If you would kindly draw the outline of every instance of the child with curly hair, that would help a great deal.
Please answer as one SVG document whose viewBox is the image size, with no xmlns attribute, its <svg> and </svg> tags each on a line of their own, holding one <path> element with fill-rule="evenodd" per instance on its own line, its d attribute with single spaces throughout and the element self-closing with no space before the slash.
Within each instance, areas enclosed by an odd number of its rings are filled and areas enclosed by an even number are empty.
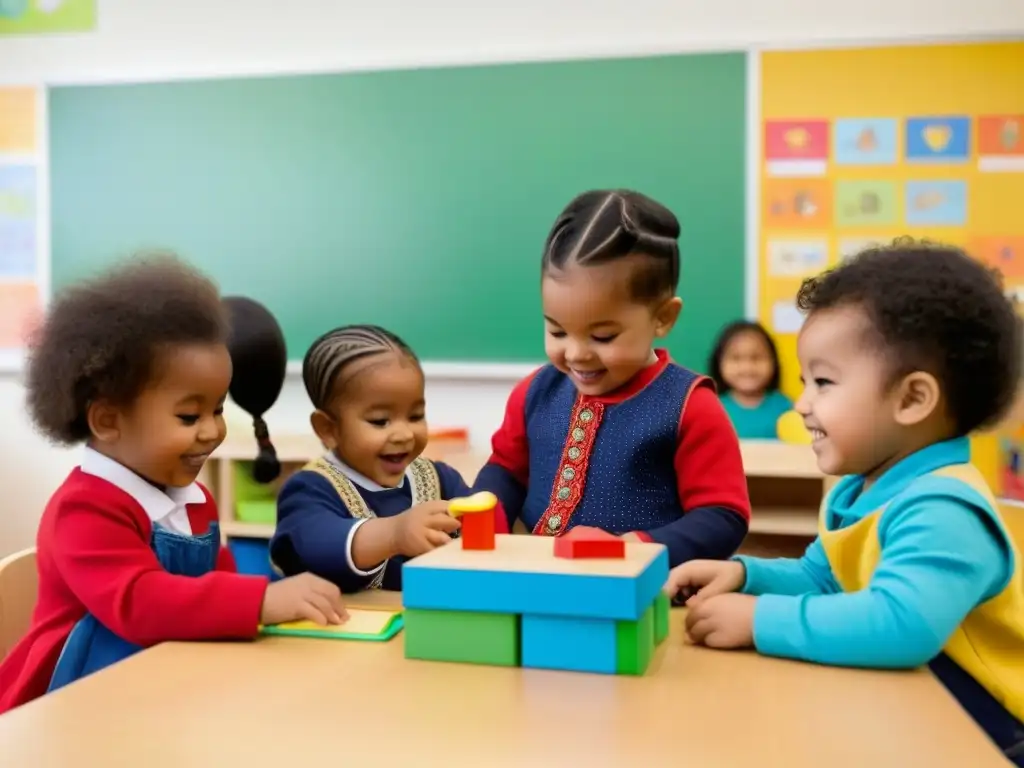
<svg viewBox="0 0 1024 768">
<path fill-rule="evenodd" d="M 672 570 L 666 592 L 687 597 L 687 628 L 693 641 L 722 649 L 753 645 L 762 654 L 851 667 L 910 668 L 926 664 L 1016 766 L 1024 766 L 1024 542 L 1005 518 L 980 472 L 971 464 L 970 433 L 994 423 L 1013 401 L 1020 373 L 1020 325 L 994 274 L 959 249 L 901 239 L 889 247 L 871 248 L 833 270 L 803 282 L 797 305 L 808 314 L 797 343 L 805 389 L 795 406 L 810 434 L 821 471 L 843 476 L 822 503 L 818 536 L 800 559 L 766 559 L 742 556 L 729 561 L 694 561 Z"/>
<path fill-rule="evenodd" d="M 226 436 L 222 411 L 232 374 L 226 310 L 213 283 L 171 256 L 131 260 L 95 279 L 73 286 L 56 298 L 30 350 L 26 379 L 29 411 L 38 429 L 56 444 L 84 446 L 81 461 L 53 495 L 42 516 L 37 538 L 38 600 L 28 632 L 0 664 L 0 714 L 115 662 L 147 646 L 166 641 L 252 638 L 263 625 L 301 619 L 340 624 L 347 616 L 338 588 L 308 573 L 271 584 L 263 577 L 237 574 L 230 552 L 220 545 L 215 501 L 196 479 L 205 462 Z"/>
</svg>

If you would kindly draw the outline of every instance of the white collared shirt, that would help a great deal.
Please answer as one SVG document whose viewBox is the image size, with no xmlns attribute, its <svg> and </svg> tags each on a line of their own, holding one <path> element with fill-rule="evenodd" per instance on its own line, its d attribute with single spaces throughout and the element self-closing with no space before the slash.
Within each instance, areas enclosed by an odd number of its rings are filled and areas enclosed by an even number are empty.
<svg viewBox="0 0 1024 768">
<path fill-rule="evenodd" d="M 385 487 L 368 478 L 345 463 L 332 452 L 328 452 L 324 458 L 349 479 L 353 484 L 371 492 L 378 492 L 388 490 L 394 490 Z M 368 521 L 364 519 L 360 519 L 352 526 L 346 542 L 346 557 L 348 566 L 358 575 L 366 577 L 375 575 L 386 566 L 386 561 L 369 571 L 360 570 L 354 563 L 352 551 L 355 534 L 359 527 Z M 403 488 L 409 482 L 407 469 L 406 476 L 402 478 L 402 483 L 394 488 Z"/>
<path fill-rule="evenodd" d="M 127 493 L 141 506 L 153 524 L 174 532 L 190 536 L 194 535 L 188 515 L 186 505 L 206 502 L 206 494 L 196 482 L 184 487 L 170 487 L 163 491 L 150 484 L 125 466 L 91 448 L 86 446 L 80 467 L 83 472 L 103 479 Z"/>
</svg>

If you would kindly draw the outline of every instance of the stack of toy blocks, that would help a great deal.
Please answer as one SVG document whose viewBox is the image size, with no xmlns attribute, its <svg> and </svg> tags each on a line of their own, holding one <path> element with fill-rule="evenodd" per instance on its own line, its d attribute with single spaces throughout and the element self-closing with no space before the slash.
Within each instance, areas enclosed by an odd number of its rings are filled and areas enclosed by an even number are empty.
<svg viewBox="0 0 1024 768">
<path fill-rule="evenodd" d="M 405 563 L 403 570 L 403 601 L 405 608 L 405 652 L 406 658 L 618 674 L 643 675 L 657 646 L 668 634 L 669 601 L 661 590 L 668 576 L 667 552 L 662 545 L 627 542 L 595 529 L 575 529 L 560 537 L 488 534 L 482 511 L 462 513 L 463 537 Z M 468 529 L 486 531 L 482 536 L 466 535 Z M 465 515 L 481 515 L 470 523 Z"/>
</svg>

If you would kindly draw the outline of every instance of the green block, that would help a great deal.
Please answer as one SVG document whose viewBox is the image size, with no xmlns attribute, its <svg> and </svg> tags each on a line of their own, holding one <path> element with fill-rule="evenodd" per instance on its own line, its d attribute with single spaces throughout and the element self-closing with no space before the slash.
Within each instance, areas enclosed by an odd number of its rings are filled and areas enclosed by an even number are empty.
<svg viewBox="0 0 1024 768">
<path fill-rule="evenodd" d="M 654 644 L 658 645 L 667 638 L 669 633 L 670 599 L 664 592 L 659 592 L 654 604 Z"/>
<path fill-rule="evenodd" d="M 518 666 L 520 661 L 519 616 L 512 614 L 405 609 L 404 614 L 404 639 L 405 657 L 409 659 L 471 663 L 504 666 Z"/>
<path fill-rule="evenodd" d="M 616 627 L 617 661 L 616 674 L 641 675 L 645 673 L 653 654 L 654 646 L 655 605 L 651 604 L 638 621 L 619 621 Z"/>
</svg>

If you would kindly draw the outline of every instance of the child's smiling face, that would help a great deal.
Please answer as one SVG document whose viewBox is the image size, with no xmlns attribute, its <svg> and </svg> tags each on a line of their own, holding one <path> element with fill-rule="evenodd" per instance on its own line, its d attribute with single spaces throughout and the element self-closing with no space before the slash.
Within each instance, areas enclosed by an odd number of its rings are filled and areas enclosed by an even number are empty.
<svg viewBox="0 0 1024 768">
<path fill-rule="evenodd" d="M 342 461 L 367 478 L 384 487 L 398 487 L 409 464 L 421 454 L 427 444 L 428 430 L 425 415 L 425 383 L 422 371 L 415 361 L 400 352 L 386 352 L 355 361 L 344 370 L 336 384 L 330 414 L 317 410 L 312 417 L 313 428 L 321 439 Z"/>
<path fill-rule="evenodd" d="M 606 394 L 622 386 L 655 360 L 653 341 L 668 334 L 678 317 L 682 302 L 675 296 L 656 304 L 637 303 L 630 295 L 630 287 L 638 260 L 646 257 L 638 256 L 592 266 L 571 265 L 562 270 L 549 271 L 542 278 L 542 302 L 546 328 L 545 349 L 548 358 L 557 369 L 568 375 L 582 394 L 596 396 Z"/>
<path fill-rule="evenodd" d="M 232 364 L 227 348 L 221 344 L 177 345 L 162 351 L 155 361 L 155 378 L 128 407 L 121 408 L 97 402 L 90 411 L 95 447 L 154 484 L 163 487 L 184 487 L 194 482 L 210 454 L 221 444 L 226 434 L 223 409 L 232 375 Z"/>
<path fill-rule="evenodd" d="M 809 316 L 800 332 L 798 347 L 804 390 L 795 405 L 813 439 L 812 446 L 822 471 L 830 475 L 859 474 L 872 480 L 910 452 L 908 425 L 901 423 L 901 402 L 906 392 L 899 384 L 891 381 L 891 365 L 870 337 L 874 332 L 868 318 L 858 306 L 846 306 L 816 311 Z"/>
<path fill-rule="evenodd" d="M 742 330 L 732 337 L 722 355 L 720 366 L 722 378 L 728 386 L 738 394 L 747 397 L 755 397 L 764 395 L 775 372 L 775 366 L 771 350 L 761 334 L 753 330 Z"/>
</svg>

